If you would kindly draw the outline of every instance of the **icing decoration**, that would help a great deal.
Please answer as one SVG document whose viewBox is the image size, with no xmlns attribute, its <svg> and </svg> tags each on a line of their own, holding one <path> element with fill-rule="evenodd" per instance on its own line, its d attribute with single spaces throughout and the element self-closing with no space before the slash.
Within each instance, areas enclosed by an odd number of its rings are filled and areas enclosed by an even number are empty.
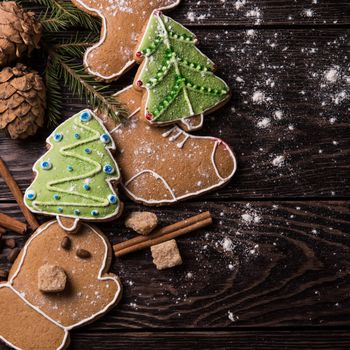
<svg viewBox="0 0 350 350">
<path fill-rule="evenodd" d="M 84 150 L 86 154 L 91 154 L 92 152 L 92 150 L 88 148 L 87 148 Z"/>
<path fill-rule="evenodd" d="M 154 13 L 151 17 L 138 50 L 145 59 L 135 79 L 135 87 L 147 89 L 147 99 L 145 103 L 143 112 L 147 120 L 154 124 L 160 124 L 169 123 L 209 112 L 225 102 L 230 97 L 229 88 L 225 82 L 214 74 L 215 64 L 210 60 L 195 47 L 197 41 L 193 33 L 172 19 L 163 15 Z"/>
<path fill-rule="evenodd" d="M 52 164 L 48 161 L 42 161 L 41 164 L 41 168 L 44 170 L 48 170 L 52 169 Z"/>
<path fill-rule="evenodd" d="M 84 57 L 84 64 L 89 73 L 108 81 L 115 80 L 128 71 L 135 63 L 133 55 L 137 45 L 138 38 L 154 9 L 167 10 L 176 7 L 180 2 L 180 0 L 122 0 L 109 0 L 104 2 L 93 0 L 71 0 L 77 7 L 91 15 L 99 16 L 102 20 L 102 25 L 100 41 L 86 51 Z"/>
<path fill-rule="evenodd" d="M 103 169 L 103 171 L 107 174 L 112 174 L 114 171 L 113 165 L 112 167 L 110 164 L 106 164 Z"/>
<path fill-rule="evenodd" d="M 31 201 L 35 199 L 36 197 L 36 192 L 32 190 L 27 190 L 26 193 L 26 198 Z"/>
<path fill-rule="evenodd" d="M 99 214 L 100 213 L 96 210 L 94 210 L 90 213 L 94 216 L 98 216 Z"/>
<path fill-rule="evenodd" d="M 81 122 L 87 122 L 91 120 L 91 115 L 89 111 L 84 111 L 86 112 L 81 113 L 80 118 Z"/>
<path fill-rule="evenodd" d="M 101 142 L 102 142 L 106 144 L 108 144 L 111 140 L 110 136 L 107 134 L 103 134 L 103 136 L 102 134 L 100 138 Z"/>
<path fill-rule="evenodd" d="M 74 212 L 74 214 L 78 216 L 79 214 L 80 216 L 80 210 L 79 209 L 75 209 Z"/>
<path fill-rule="evenodd" d="M 62 141 L 63 137 L 63 134 L 59 133 L 57 133 L 54 135 L 54 139 L 57 143 L 58 142 Z"/>
<path fill-rule="evenodd" d="M 109 195 L 108 197 L 109 203 L 114 204 L 116 204 L 118 200 L 118 197 L 115 195 Z"/>
<path fill-rule="evenodd" d="M 118 215 L 121 207 L 120 203 L 111 204 L 108 199 L 108 195 L 115 192 L 110 182 L 119 180 L 120 176 L 118 167 L 109 150 L 116 148 L 112 138 L 107 145 L 99 141 L 102 135 L 108 135 L 107 131 L 100 120 L 90 111 L 86 110 L 72 117 L 59 126 L 47 140 L 50 146 L 49 151 L 32 167 L 36 174 L 35 179 L 29 188 L 30 191 L 35 191 L 37 195 L 34 201 L 25 198 L 25 203 L 30 210 L 36 213 L 52 215 L 62 214 L 66 217 L 76 217 L 74 210 L 79 210 L 79 219 L 94 220 L 95 218 L 91 211 L 98 209 L 100 219 L 111 219 Z M 55 166 L 50 172 L 43 171 L 42 164 L 49 158 Z M 53 137 L 59 133 L 66 135 L 58 144 Z M 91 154 L 86 154 L 85 149 L 94 150 Z M 71 137 L 77 132 L 81 138 Z"/>
<path fill-rule="evenodd" d="M 80 139 L 80 135 L 77 133 L 74 135 L 75 139 Z"/>
<path fill-rule="evenodd" d="M 1 327 L 0 339 L 12 348 L 17 349 L 43 349 L 62 350 L 67 349 L 70 339 L 69 332 L 73 329 L 90 323 L 111 309 L 120 300 L 122 289 L 119 278 L 114 273 L 106 273 L 110 266 L 110 254 L 111 248 L 106 237 L 98 230 L 85 224 L 82 235 L 70 236 L 76 245 L 83 244 L 90 247 L 96 251 L 89 266 L 85 264 L 83 269 L 79 268 L 75 273 L 71 273 L 74 268 L 73 264 L 79 264 L 78 260 L 73 263 L 64 250 L 52 249 L 67 235 L 57 228 L 58 224 L 56 221 L 51 221 L 40 227 L 28 240 L 12 268 L 7 282 L 0 284 L 0 299 L 9 305 L 15 310 L 26 310 L 25 318 L 15 312 L 10 313 L 10 317 L 18 319 L 19 325 L 15 328 L 23 333 L 24 337 L 14 337 L 15 330 L 8 327 Z M 33 279 L 30 270 L 37 260 L 41 263 L 58 264 L 63 267 L 65 271 L 69 271 L 78 294 L 82 294 L 90 297 L 88 302 L 83 298 L 76 299 L 73 293 L 66 293 L 55 300 L 50 300 L 48 296 L 38 290 L 35 283 L 31 283 Z M 8 311 L 2 316 L 5 323 L 8 318 Z M 30 322 L 34 313 L 37 317 L 32 319 L 41 322 Z M 52 336 L 46 339 L 46 333 Z M 46 319 L 46 323 L 41 321 Z M 52 330 L 56 328 L 56 333 Z"/>
</svg>

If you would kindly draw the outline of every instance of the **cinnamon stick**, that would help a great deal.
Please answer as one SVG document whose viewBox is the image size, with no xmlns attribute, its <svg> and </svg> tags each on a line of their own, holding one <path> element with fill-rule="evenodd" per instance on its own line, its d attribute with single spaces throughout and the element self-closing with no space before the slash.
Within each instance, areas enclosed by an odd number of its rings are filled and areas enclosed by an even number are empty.
<svg viewBox="0 0 350 350">
<path fill-rule="evenodd" d="M 208 212 L 206 212 L 174 224 L 165 227 L 158 230 L 152 234 L 148 236 L 138 236 L 130 240 L 117 244 L 113 248 L 117 257 L 120 257 L 161 243 L 175 238 L 199 229 L 207 226 L 212 223 L 212 215 Z"/>
<path fill-rule="evenodd" d="M 6 233 L 6 229 L 4 227 L 0 226 L 0 237 L 1 239 L 1 235 L 5 234 Z"/>
<path fill-rule="evenodd" d="M 2 213 L 0 213 L 0 225 L 5 228 L 9 230 L 13 231 L 19 234 L 25 234 L 27 230 L 27 225 L 24 223 L 23 223 L 12 217 Z"/>
<path fill-rule="evenodd" d="M 11 174 L 3 160 L 2 160 L 0 156 L 0 174 L 3 179 L 12 193 L 22 212 L 25 218 L 32 230 L 36 230 L 39 226 L 39 224 L 35 217 L 29 210 L 25 205 L 23 201 L 23 195 L 18 185 Z"/>
</svg>

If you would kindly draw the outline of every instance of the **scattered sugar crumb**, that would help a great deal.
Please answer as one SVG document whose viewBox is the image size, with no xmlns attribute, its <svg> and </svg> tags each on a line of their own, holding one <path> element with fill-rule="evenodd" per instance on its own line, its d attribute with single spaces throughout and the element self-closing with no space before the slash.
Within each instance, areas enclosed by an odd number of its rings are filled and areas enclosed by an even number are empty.
<svg viewBox="0 0 350 350">
<path fill-rule="evenodd" d="M 233 243 L 231 239 L 227 237 L 225 237 L 222 242 L 222 246 L 225 252 L 232 252 L 234 247 Z"/>
<path fill-rule="evenodd" d="M 340 73 L 339 72 L 339 66 L 335 66 L 331 68 L 330 68 L 324 72 L 324 76 L 326 80 L 327 81 L 331 83 L 336 83 L 339 78 Z"/>
<path fill-rule="evenodd" d="M 263 129 L 264 129 L 268 128 L 271 124 L 271 119 L 267 118 L 264 118 L 257 123 L 258 128 Z"/>
<path fill-rule="evenodd" d="M 272 161 L 273 166 L 278 167 L 282 167 L 284 165 L 285 161 L 285 157 L 283 155 L 279 155 L 275 157 Z"/>
<path fill-rule="evenodd" d="M 258 91 L 255 91 L 252 97 L 253 102 L 257 104 L 263 104 L 261 103 L 265 102 L 266 97 L 264 92 L 260 91 L 261 90 L 256 90 Z"/>
<path fill-rule="evenodd" d="M 239 316 L 235 315 L 230 311 L 228 311 L 228 317 L 230 321 L 235 322 L 239 320 Z"/>
</svg>

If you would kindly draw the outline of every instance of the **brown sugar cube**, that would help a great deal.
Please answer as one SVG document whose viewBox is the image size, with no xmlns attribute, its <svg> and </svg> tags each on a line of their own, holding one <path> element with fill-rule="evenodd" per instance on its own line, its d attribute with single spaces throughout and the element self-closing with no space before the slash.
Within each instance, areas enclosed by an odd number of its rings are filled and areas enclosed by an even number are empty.
<svg viewBox="0 0 350 350">
<path fill-rule="evenodd" d="M 44 265 L 39 268 L 38 273 L 38 287 L 40 291 L 47 293 L 54 293 L 61 292 L 66 288 L 67 277 L 65 271 L 61 267 L 52 265 Z"/>
<path fill-rule="evenodd" d="M 182 260 L 177 244 L 175 240 L 171 240 L 151 247 L 152 256 L 153 258 L 153 262 L 156 266 L 158 270 L 161 270 L 174 267 L 182 264 Z"/>
<path fill-rule="evenodd" d="M 132 212 L 128 217 L 125 222 L 125 226 L 132 229 L 138 233 L 142 235 L 148 235 L 154 230 L 158 223 L 158 219 L 156 215 L 156 214 L 149 212 Z"/>
</svg>

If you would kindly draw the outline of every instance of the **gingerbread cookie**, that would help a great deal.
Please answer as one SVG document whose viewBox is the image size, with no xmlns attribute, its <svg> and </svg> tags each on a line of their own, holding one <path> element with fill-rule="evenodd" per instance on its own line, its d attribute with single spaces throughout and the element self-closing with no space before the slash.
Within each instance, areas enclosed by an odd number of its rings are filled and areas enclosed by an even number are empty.
<svg viewBox="0 0 350 350">
<path fill-rule="evenodd" d="M 99 42 L 87 50 L 84 57 L 84 63 L 89 73 L 94 75 L 100 79 L 108 81 L 117 79 L 135 64 L 133 56 L 139 37 L 153 10 L 157 9 L 162 10 L 166 10 L 176 7 L 180 2 L 180 0 L 119 0 L 72 0 L 73 4 L 82 10 L 92 15 L 102 18 L 102 28 Z"/>
<path fill-rule="evenodd" d="M 128 195 L 133 200 L 148 205 L 162 205 L 175 203 L 181 200 L 200 195 L 224 185 L 231 179 L 236 171 L 236 159 L 229 146 L 219 139 L 212 137 L 201 137 L 191 135 L 182 130 L 179 126 L 163 128 L 151 128 L 142 117 L 140 111 L 141 94 L 130 86 L 117 94 L 116 98 L 130 111 L 130 116 L 123 124 L 115 125 L 111 119 L 104 120 L 116 144 L 119 152 L 115 155 L 122 172 L 122 185 Z"/>
<path fill-rule="evenodd" d="M 47 139 L 50 149 L 35 164 L 33 169 L 36 174 L 35 180 L 27 190 L 25 194 L 25 204 L 32 212 L 57 216 L 59 222 L 62 223 L 61 217 L 75 218 L 75 223 L 71 229 L 75 229 L 78 220 L 102 221 L 111 220 L 120 215 L 122 205 L 111 183 L 111 181 L 118 182 L 120 177 L 118 166 L 110 152 L 115 149 L 115 143 L 99 119 L 90 110 L 84 110 L 61 124 Z"/>
<path fill-rule="evenodd" d="M 230 94 L 228 85 L 221 79 L 213 74 L 216 68 L 213 62 L 196 48 L 197 39 L 192 33 L 180 24 L 158 11 L 154 11 L 150 19 L 134 58 L 143 62 L 135 78 L 134 85 L 136 89 L 146 89 L 141 110 L 146 119 L 153 125 L 162 125 L 171 124 L 182 119 L 205 114 L 215 110 L 228 101 Z"/>
<path fill-rule="evenodd" d="M 67 239 L 66 233 L 55 220 L 40 227 L 27 242 L 24 248 L 10 271 L 8 283 L 0 284 L 0 305 L 1 309 L 0 338 L 9 345 L 17 349 L 30 350 L 44 349 L 51 350 L 66 349 L 69 344 L 69 330 L 91 322 L 105 313 L 118 302 L 121 296 L 121 285 L 117 276 L 107 272 L 111 263 L 112 251 L 107 239 L 100 231 L 86 224 L 82 224 L 78 232 L 69 236 L 70 245 L 61 244 Z M 60 284 L 63 289 L 59 292 L 51 289 L 43 291 L 39 288 L 43 283 L 42 279 L 47 279 L 45 285 Z M 82 249 L 90 254 L 84 257 L 79 255 Z"/>
</svg>

